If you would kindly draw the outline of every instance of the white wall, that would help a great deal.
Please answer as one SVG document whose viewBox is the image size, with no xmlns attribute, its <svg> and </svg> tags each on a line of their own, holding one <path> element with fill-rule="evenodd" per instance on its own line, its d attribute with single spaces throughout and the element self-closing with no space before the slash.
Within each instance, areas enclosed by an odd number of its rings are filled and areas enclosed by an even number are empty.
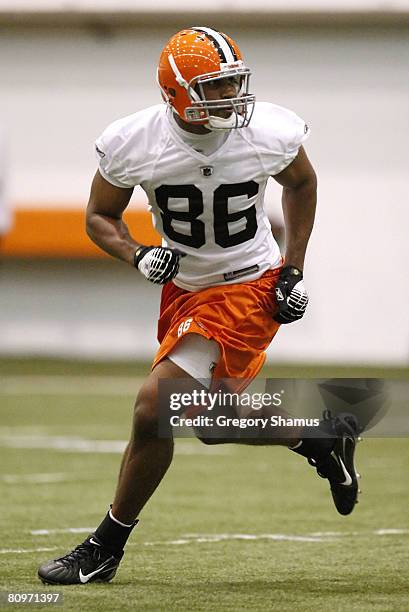
<svg viewBox="0 0 409 612">
<path fill-rule="evenodd" d="M 235 29 L 228 32 L 237 39 L 254 73 L 253 88 L 259 99 L 270 100 L 296 110 L 313 128 L 307 149 L 320 177 L 320 192 L 318 216 L 306 264 L 306 281 L 311 294 L 311 306 L 304 322 L 282 330 L 271 352 L 272 358 L 406 363 L 409 355 L 408 290 L 407 282 L 408 238 L 407 142 L 409 137 L 407 76 L 409 43 L 404 29 L 291 29 Z M 8 131 L 11 142 L 11 188 L 18 202 L 85 202 L 95 165 L 91 143 L 109 121 L 160 100 L 153 77 L 160 49 L 173 30 L 161 27 L 111 31 L 105 38 L 102 30 L 69 29 L 3 32 L 0 41 L 0 68 L 1 78 L 0 116 Z M 269 198 L 278 211 L 279 190 L 272 187 Z"/>
<path fill-rule="evenodd" d="M 295 11 L 305 10 L 312 11 L 322 10 L 331 12 L 339 10 L 344 11 L 375 10 L 386 11 L 409 10 L 409 0 L 333 0 L 329 7 L 327 0 L 292 0 L 290 4 L 287 0 L 253 0 L 252 4 L 246 0 L 208 0 L 195 9 L 204 12 L 246 11 L 260 10 L 268 12 L 275 11 Z M 142 11 L 162 13 L 164 11 L 174 12 L 178 11 L 185 12 L 192 9 L 190 2 L 181 0 L 177 3 L 172 0 L 157 0 L 153 3 L 149 0 L 0 0 L 0 11 L 22 12 L 27 11 L 58 11 L 62 12 L 77 11 L 91 11 L 99 13 L 106 11 L 124 11 L 135 12 Z"/>
</svg>

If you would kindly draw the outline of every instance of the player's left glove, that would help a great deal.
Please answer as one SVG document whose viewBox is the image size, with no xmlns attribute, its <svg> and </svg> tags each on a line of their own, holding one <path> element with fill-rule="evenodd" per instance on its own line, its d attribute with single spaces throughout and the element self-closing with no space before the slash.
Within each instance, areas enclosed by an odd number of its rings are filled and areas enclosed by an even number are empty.
<svg viewBox="0 0 409 612">
<path fill-rule="evenodd" d="M 274 320 L 281 324 L 287 324 L 301 319 L 306 309 L 308 302 L 308 295 L 305 288 L 303 280 L 303 272 L 294 266 L 284 266 L 281 271 L 275 289 L 276 298 L 278 307 L 278 311 L 274 318 Z"/>
<path fill-rule="evenodd" d="M 157 284 L 165 284 L 174 278 L 177 274 L 179 270 L 179 259 L 187 254 L 175 249 L 166 247 L 140 246 L 137 250 L 134 256 L 134 266 L 150 281 Z"/>
</svg>

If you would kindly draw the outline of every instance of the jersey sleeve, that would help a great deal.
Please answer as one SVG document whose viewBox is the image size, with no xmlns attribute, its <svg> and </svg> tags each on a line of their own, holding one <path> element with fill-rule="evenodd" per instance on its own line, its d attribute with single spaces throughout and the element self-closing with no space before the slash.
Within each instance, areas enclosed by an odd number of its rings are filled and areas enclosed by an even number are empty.
<svg viewBox="0 0 409 612">
<path fill-rule="evenodd" d="M 121 132 L 118 122 L 115 122 L 107 128 L 95 142 L 95 149 L 99 164 L 99 172 L 108 182 L 115 186 L 123 188 L 127 188 L 135 186 L 135 184 L 128 174 L 127 169 L 126 140 Z"/>
<path fill-rule="evenodd" d="M 283 107 L 270 104 L 266 104 L 263 109 L 264 128 L 262 152 L 263 162 L 268 174 L 272 176 L 282 172 L 295 158 L 301 145 L 306 141 L 310 134 L 310 130 L 305 121 L 292 111 Z"/>
</svg>

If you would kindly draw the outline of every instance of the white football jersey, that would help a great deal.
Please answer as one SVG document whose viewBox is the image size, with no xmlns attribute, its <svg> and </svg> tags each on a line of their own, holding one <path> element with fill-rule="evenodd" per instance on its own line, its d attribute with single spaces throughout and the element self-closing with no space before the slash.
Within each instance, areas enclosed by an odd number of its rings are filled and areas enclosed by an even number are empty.
<svg viewBox="0 0 409 612">
<path fill-rule="evenodd" d="M 264 194 L 268 178 L 283 171 L 296 156 L 300 146 L 310 133 L 304 121 L 291 111 L 276 105 L 260 102 L 256 104 L 249 127 L 231 130 L 222 145 L 210 155 L 204 155 L 185 142 L 173 125 L 172 111 L 163 104 L 151 107 L 116 121 L 107 128 L 95 143 L 100 160 L 99 170 L 102 176 L 113 185 L 126 188 L 140 185 L 147 195 L 154 225 L 163 240 L 163 245 L 179 249 L 187 254 L 180 262 L 180 270 L 174 281 L 177 286 L 190 291 L 196 291 L 215 285 L 253 280 L 261 276 L 266 270 L 281 265 L 281 256 L 264 209 Z"/>
</svg>

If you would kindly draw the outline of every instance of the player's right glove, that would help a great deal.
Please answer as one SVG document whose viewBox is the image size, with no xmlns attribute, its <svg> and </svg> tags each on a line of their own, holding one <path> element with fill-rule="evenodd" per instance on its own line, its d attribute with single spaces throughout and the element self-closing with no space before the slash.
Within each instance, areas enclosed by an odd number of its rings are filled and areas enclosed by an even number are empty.
<svg viewBox="0 0 409 612">
<path fill-rule="evenodd" d="M 276 298 L 278 307 L 278 311 L 274 318 L 274 320 L 281 324 L 287 324 L 301 319 L 305 312 L 308 302 L 308 295 L 304 285 L 302 271 L 293 266 L 284 266 L 281 271 L 275 289 Z"/>
<path fill-rule="evenodd" d="M 165 284 L 174 278 L 177 274 L 179 270 L 179 259 L 187 254 L 178 250 L 165 247 L 141 246 L 136 251 L 134 257 L 134 266 L 150 281 L 157 284 Z"/>
</svg>

